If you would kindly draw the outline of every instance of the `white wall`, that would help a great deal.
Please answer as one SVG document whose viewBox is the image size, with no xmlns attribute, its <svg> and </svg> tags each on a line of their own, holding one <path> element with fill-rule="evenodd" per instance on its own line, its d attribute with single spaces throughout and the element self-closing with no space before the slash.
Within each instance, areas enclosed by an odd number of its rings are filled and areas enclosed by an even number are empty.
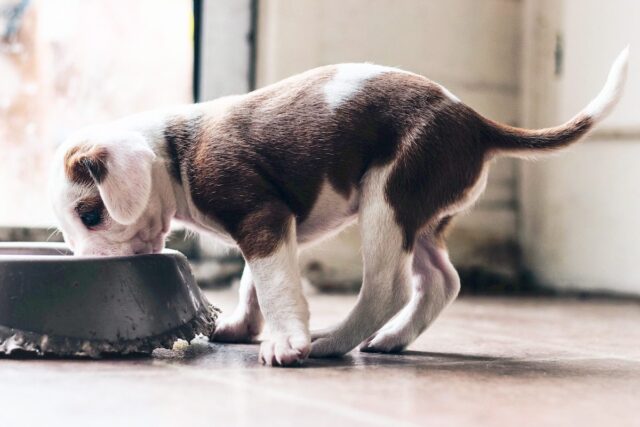
<svg viewBox="0 0 640 427">
<path fill-rule="evenodd" d="M 201 40 L 201 57 L 200 100 L 205 101 L 227 95 L 244 93 L 250 90 L 249 84 L 250 62 L 251 58 L 250 49 L 251 18 L 250 7 L 251 0 L 216 0 L 203 2 Z"/>
<path fill-rule="evenodd" d="M 640 117 L 637 106 L 640 95 L 640 81 L 636 77 L 637 52 L 632 52 L 630 76 L 626 93 L 618 108 L 587 141 L 556 158 L 523 165 L 521 183 L 522 220 L 521 237 L 525 264 L 543 283 L 563 289 L 597 290 L 640 294 L 640 271 L 637 267 L 640 237 L 640 188 Z M 613 59 L 627 43 L 640 47 L 640 2 L 632 0 L 574 0 L 552 1 L 528 0 L 525 4 L 525 71 L 523 75 L 523 122 L 531 126 L 546 126 L 562 122 L 584 107 L 599 90 L 604 82 Z M 555 76 L 553 56 L 556 34 L 564 40 L 563 73 Z"/>
<path fill-rule="evenodd" d="M 49 165 L 55 148 L 68 134 L 81 127 L 115 119 L 122 116 L 169 105 L 185 103 L 191 100 L 193 56 L 190 27 L 192 9 L 190 0 L 163 2 L 152 0 L 129 1 L 125 0 L 104 1 L 59 0 L 55 1 L 31 1 L 27 7 L 14 44 L 0 43 L 0 225 L 20 227 L 31 226 L 48 227 L 56 222 L 48 202 L 47 185 Z M 17 5 L 16 1 L 0 0 L 0 10 Z M 0 16 L 0 31 L 4 32 L 8 15 Z"/>
</svg>

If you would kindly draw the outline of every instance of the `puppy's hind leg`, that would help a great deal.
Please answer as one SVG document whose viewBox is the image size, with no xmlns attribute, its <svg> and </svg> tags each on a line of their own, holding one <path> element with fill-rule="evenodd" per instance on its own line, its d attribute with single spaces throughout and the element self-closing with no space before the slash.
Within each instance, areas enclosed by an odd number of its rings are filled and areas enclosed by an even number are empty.
<svg viewBox="0 0 640 427">
<path fill-rule="evenodd" d="M 235 343 L 246 343 L 253 342 L 262 331 L 264 320 L 259 306 L 252 274 L 247 263 L 242 274 L 239 291 L 239 301 L 234 311 L 230 316 L 222 318 L 211 337 L 211 341 Z"/>
<path fill-rule="evenodd" d="M 413 276 L 412 280 L 413 292 L 410 302 L 402 309 L 400 313 L 379 331 L 373 335 L 360 346 L 360 351 L 371 352 L 397 352 L 403 350 L 421 334 L 437 317 L 448 304 L 456 298 L 460 288 L 460 282 L 458 274 L 449 260 L 448 254 L 443 242 L 439 242 L 437 236 L 434 240 L 431 236 L 421 236 L 416 243 L 413 262 Z"/>
<path fill-rule="evenodd" d="M 360 206 L 360 225 L 364 266 L 363 284 L 356 304 L 345 320 L 335 327 L 316 335 L 317 339 L 312 343 L 311 357 L 326 357 L 343 355 L 354 348 L 388 321 L 408 301 L 412 253 L 403 248 L 403 233 L 395 218 L 394 212 L 384 198 L 385 175 L 379 173 L 369 177 L 363 185 L 363 194 Z"/>
</svg>

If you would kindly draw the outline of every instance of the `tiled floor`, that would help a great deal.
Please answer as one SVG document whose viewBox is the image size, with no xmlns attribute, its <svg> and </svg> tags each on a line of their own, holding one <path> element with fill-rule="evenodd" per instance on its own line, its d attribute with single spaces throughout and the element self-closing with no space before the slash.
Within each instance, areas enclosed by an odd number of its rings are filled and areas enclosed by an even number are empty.
<svg viewBox="0 0 640 427">
<path fill-rule="evenodd" d="M 179 351 L 157 351 L 153 358 L 93 361 L 79 360 L 0 360 L 0 426 L 105 425 L 180 425 L 193 426 L 272 425 L 277 426 L 338 425 L 531 426 L 554 425 L 579 426 L 640 426 L 640 304 L 636 302 L 586 301 L 542 299 L 492 299 L 468 298 L 457 301 L 404 355 L 366 355 L 355 352 L 340 360 L 311 360 L 302 368 L 284 369 L 260 367 L 257 362 L 257 345 L 215 345 L 201 341 Z M 341 318 L 355 301 L 353 296 L 314 295 L 310 298 L 313 326 L 324 326 Z M 209 299 L 227 311 L 234 305 L 234 292 L 209 292 Z"/>
</svg>

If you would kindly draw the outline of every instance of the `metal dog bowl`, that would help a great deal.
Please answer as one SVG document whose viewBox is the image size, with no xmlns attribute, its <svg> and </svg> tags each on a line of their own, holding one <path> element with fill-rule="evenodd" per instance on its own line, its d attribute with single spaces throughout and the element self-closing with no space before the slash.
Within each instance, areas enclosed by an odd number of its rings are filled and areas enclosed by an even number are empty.
<svg viewBox="0 0 640 427">
<path fill-rule="evenodd" d="M 157 347 L 170 348 L 178 338 L 191 340 L 198 334 L 211 335 L 219 311 L 210 305 L 197 286 L 186 258 L 179 252 L 167 250 L 161 254 L 120 257 L 73 257 L 65 246 L 59 244 L 1 243 L 0 248 L 0 353 L 27 352 L 43 355 L 99 357 L 106 354 L 150 353 Z"/>
</svg>

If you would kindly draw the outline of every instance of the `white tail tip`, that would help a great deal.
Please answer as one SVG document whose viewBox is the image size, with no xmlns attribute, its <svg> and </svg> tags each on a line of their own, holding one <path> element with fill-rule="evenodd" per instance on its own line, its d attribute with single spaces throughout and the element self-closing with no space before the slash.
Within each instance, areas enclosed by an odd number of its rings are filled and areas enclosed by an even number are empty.
<svg viewBox="0 0 640 427">
<path fill-rule="evenodd" d="M 595 99 L 594 98 L 582 112 L 597 121 L 604 119 L 611 111 L 621 97 L 627 76 L 628 63 L 630 47 L 628 44 L 627 47 L 618 55 L 611 68 L 606 82 L 603 88 Z"/>
</svg>

